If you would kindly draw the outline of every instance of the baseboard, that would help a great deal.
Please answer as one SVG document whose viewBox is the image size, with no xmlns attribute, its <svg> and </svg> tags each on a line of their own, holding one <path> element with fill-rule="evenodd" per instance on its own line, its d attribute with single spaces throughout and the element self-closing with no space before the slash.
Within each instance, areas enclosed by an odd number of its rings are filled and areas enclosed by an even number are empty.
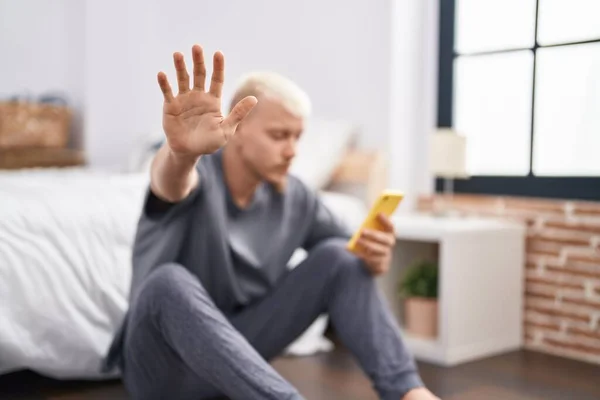
<svg viewBox="0 0 600 400">
<path fill-rule="evenodd" d="M 448 349 L 445 364 L 450 366 L 466 362 L 498 355 L 506 352 L 515 351 L 521 349 L 523 345 L 522 340 L 520 339 L 493 338 L 485 341 L 469 344 L 454 348 Z"/>
</svg>

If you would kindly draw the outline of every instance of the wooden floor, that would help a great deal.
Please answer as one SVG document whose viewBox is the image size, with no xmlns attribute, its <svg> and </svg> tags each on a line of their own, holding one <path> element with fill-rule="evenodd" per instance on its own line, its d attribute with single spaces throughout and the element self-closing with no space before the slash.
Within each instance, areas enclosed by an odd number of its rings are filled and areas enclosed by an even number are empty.
<svg viewBox="0 0 600 400">
<path fill-rule="evenodd" d="M 600 399 L 600 366 L 592 365 L 527 351 L 519 351 L 451 368 L 443 368 L 425 364 L 419 364 L 422 377 L 431 390 L 444 399 L 451 400 L 514 400 L 518 399 L 531 400 L 585 400 Z M 341 348 L 333 352 L 304 358 L 279 358 L 274 363 L 275 368 L 298 388 L 307 399 L 348 400 L 365 400 L 377 398 L 368 381 L 350 355 Z M 31 373 L 17 373 L 0 377 L 0 399 L 21 400 L 116 400 L 129 399 L 120 381 L 96 383 L 82 382 L 63 382 L 47 379 Z"/>
</svg>

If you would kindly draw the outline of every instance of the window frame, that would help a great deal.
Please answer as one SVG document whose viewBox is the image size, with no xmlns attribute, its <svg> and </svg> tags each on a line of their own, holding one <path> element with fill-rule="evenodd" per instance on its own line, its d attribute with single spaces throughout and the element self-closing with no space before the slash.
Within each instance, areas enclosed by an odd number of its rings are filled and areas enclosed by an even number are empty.
<svg viewBox="0 0 600 400">
<path fill-rule="evenodd" d="M 534 197 L 560 199 L 574 199 L 596 201 L 600 200 L 600 176 L 533 176 L 534 123 L 536 72 L 537 50 L 541 48 L 561 47 L 600 42 L 600 38 L 591 40 L 540 46 L 537 39 L 538 32 L 539 0 L 536 0 L 535 43 L 533 48 L 527 48 L 481 52 L 474 54 L 495 54 L 509 51 L 526 50 L 531 50 L 534 56 L 533 73 L 533 86 L 531 103 L 532 115 L 530 134 L 530 173 L 526 176 L 505 176 L 477 175 L 464 180 L 455 180 L 453 184 L 456 193 Z M 437 126 L 441 128 L 452 127 L 453 118 L 454 60 L 460 55 L 454 51 L 455 37 L 455 22 L 456 0 L 440 0 L 438 78 L 438 105 Z M 443 192 L 443 178 L 436 178 L 436 192 Z"/>
</svg>

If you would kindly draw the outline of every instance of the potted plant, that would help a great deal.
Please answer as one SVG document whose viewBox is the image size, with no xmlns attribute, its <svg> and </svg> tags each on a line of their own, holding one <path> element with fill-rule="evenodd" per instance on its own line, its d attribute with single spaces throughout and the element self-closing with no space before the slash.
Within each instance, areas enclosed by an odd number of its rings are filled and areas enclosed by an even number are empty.
<svg viewBox="0 0 600 400">
<path fill-rule="evenodd" d="M 405 328 L 407 332 L 413 335 L 427 337 L 437 337 L 438 309 L 438 267 L 435 262 L 424 260 L 417 260 L 410 265 L 401 279 L 398 286 L 398 291 L 400 296 L 405 299 L 404 304 Z"/>
</svg>

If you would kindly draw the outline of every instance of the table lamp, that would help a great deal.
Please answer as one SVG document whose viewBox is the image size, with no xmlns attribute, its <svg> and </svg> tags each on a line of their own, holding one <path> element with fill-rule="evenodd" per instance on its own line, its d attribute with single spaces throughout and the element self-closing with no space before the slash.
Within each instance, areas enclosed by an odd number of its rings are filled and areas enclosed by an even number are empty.
<svg viewBox="0 0 600 400">
<path fill-rule="evenodd" d="M 447 216 L 450 214 L 450 209 L 454 190 L 453 185 L 453 180 L 460 178 L 468 178 L 466 166 L 466 138 L 450 128 L 440 128 L 433 134 L 430 144 L 430 152 L 429 156 L 430 172 L 436 177 L 444 178 L 444 196 L 445 210 L 441 214 Z"/>
</svg>

